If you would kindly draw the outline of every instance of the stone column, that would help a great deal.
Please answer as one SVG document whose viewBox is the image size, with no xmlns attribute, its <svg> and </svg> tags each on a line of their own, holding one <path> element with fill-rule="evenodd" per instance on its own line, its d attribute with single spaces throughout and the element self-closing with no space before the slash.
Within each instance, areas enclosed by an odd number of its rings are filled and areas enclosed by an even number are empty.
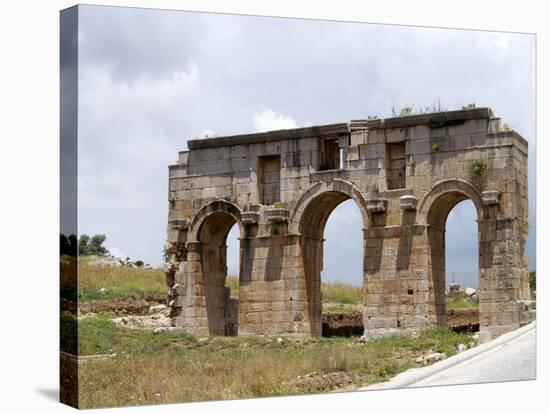
<svg viewBox="0 0 550 414">
<path fill-rule="evenodd" d="M 323 265 L 323 246 L 324 240 L 306 236 L 301 236 L 301 246 L 303 253 L 303 275 L 305 286 L 305 297 L 298 298 L 307 302 L 307 321 L 309 326 L 304 326 L 305 329 L 309 329 L 311 336 L 322 336 L 322 310 L 321 273 Z M 299 275 L 302 273 L 296 273 Z"/>
<path fill-rule="evenodd" d="M 309 323 L 308 298 L 306 289 L 304 261 L 306 261 L 300 236 L 287 234 L 287 214 L 279 209 L 273 209 L 265 214 L 265 222 L 259 226 L 259 217 L 253 218 L 246 215 L 242 220 L 252 220 L 247 225 L 247 239 L 242 241 L 242 257 L 239 314 L 239 335 L 258 334 L 276 334 L 306 336 L 312 335 Z"/>
<path fill-rule="evenodd" d="M 480 239 L 479 244 L 480 284 L 479 304 L 480 308 L 480 340 L 485 341 L 493 339 L 505 333 L 519 328 L 521 315 L 524 305 L 522 301 L 526 291 L 522 287 L 522 280 L 527 270 L 519 242 L 519 227 L 517 219 L 505 218 L 497 219 L 486 219 L 479 222 Z"/>
<path fill-rule="evenodd" d="M 180 285 L 182 293 L 175 298 L 173 307 L 181 309 L 180 316 L 174 317 L 173 322 L 174 326 L 181 327 L 187 332 L 199 337 L 209 336 L 209 331 L 208 318 L 206 306 L 205 285 L 202 262 L 202 243 L 198 242 L 187 242 L 187 260 L 183 262 L 175 277 L 176 284 Z"/>
</svg>

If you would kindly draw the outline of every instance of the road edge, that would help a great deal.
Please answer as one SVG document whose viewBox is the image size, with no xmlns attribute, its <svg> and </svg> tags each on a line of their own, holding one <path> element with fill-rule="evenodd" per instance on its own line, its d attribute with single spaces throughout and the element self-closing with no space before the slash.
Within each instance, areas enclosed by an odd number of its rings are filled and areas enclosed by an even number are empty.
<svg viewBox="0 0 550 414">
<path fill-rule="evenodd" d="M 482 344 L 429 366 L 425 367 L 413 368 L 401 373 L 387 381 L 360 388 L 356 391 L 363 391 L 402 388 L 408 387 L 418 382 L 449 368 L 471 359 L 494 349 L 527 333 L 536 328 L 536 320 L 512 332 L 509 332 L 489 342 Z"/>
</svg>

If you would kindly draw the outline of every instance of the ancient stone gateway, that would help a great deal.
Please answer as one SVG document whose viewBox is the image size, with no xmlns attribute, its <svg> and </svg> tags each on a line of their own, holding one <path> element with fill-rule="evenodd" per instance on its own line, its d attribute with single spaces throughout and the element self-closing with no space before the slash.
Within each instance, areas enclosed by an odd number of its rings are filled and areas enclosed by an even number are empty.
<svg viewBox="0 0 550 414">
<path fill-rule="evenodd" d="M 355 120 L 351 122 L 243 135 L 189 140 L 189 151 L 180 152 L 177 164 L 169 166 L 169 217 L 166 253 L 168 262 L 167 271 L 173 325 L 198 336 L 264 334 L 321 335 L 321 306 L 320 275 L 323 265 L 323 232 L 328 216 L 339 203 L 352 198 L 362 214 L 364 263 L 363 312 L 365 336 L 373 337 L 445 323 L 445 225 L 448 213 L 460 201 L 470 199 L 478 210 L 480 329 L 483 340 L 494 338 L 525 323 L 524 301 L 529 299 L 528 263 L 524 253 L 528 219 L 527 170 L 527 143 L 518 133 L 503 127 L 489 108 L 470 109 L 373 120 Z M 240 230 L 239 301 L 230 299 L 226 285 L 226 235 L 236 222 Z"/>
</svg>

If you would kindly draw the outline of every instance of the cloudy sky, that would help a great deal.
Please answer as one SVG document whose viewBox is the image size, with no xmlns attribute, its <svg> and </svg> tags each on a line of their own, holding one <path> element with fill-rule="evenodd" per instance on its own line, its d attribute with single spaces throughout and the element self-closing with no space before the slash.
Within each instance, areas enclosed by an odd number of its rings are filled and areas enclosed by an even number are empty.
<svg viewBox="0 0 550 414">
<path fill-rule="evenodd" d="M 471 102 L 491 108 L 530 142 L 530 233 L 527 248 L 531 268 L 535 267 L 535 39 L 532 35 L 228 15 L 80 5 L 79 32 L 79 233 L 105 233 L 110 252 L 157 265 L 161 263 L 167 220 L 167 166 L 176 161 L 178 151 L 186 149 L 186 139 L 210 135 L 225 135 L 346 121 L 371 115 L 390 116 L 392 107 L 426 107 L 438 99 L 449 109 L 458 109 Z M 323 279 L 361 283 L 361 230 L 359 211 L 351 200 L 337 207 L 327 223 Z M 477 256 L 475 214 L 471 201 L 453 208 L 447 224 L 447 270 L 455 270 L 457 279 L 466 278 L 464 283 L 476 285 Z M 228 263 L 230 272 L 237 271 L 237 232 L 230 233 Z"/>
</svg>

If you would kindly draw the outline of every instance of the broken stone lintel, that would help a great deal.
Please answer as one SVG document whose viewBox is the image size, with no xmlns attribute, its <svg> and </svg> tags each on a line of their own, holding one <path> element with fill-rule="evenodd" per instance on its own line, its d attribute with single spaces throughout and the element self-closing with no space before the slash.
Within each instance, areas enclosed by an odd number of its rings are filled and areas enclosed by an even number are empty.
<svg viewBox="0 0 550 414">
<path fill-rule="evenodd" d="M 289 212 L 287 209 L 281 208 L 270 208 L 265 210 L 264 215 L 265 213 L 265 218 L 267 223 L 275 223 L 288 222 L 289 218 Z"/>
<path fill-rule="evenodd" d="M 370 213 L 381 213 L 386 211 L 387 209 L 388 203 L 388 199 L 382 198 L 368 198 L 366 204 L 367 202 L 367 211 Z"/>
<path fill-rule="evenodd" d="M 493 191 L 483 191 L 482 194 L 482 198 L 483 204 L 488 205 L 490 205 L 499 204 L 500 200 L 500 192 L 496 190 L 491 190 Z"/>
<path fill-rule="evenodd" d="M 400 208 L 403 210 L 416 210 L 417 206 L 418 200 L 415 196 L 411 195 L 405 195 L 400 197 Z"/>
</svg>

